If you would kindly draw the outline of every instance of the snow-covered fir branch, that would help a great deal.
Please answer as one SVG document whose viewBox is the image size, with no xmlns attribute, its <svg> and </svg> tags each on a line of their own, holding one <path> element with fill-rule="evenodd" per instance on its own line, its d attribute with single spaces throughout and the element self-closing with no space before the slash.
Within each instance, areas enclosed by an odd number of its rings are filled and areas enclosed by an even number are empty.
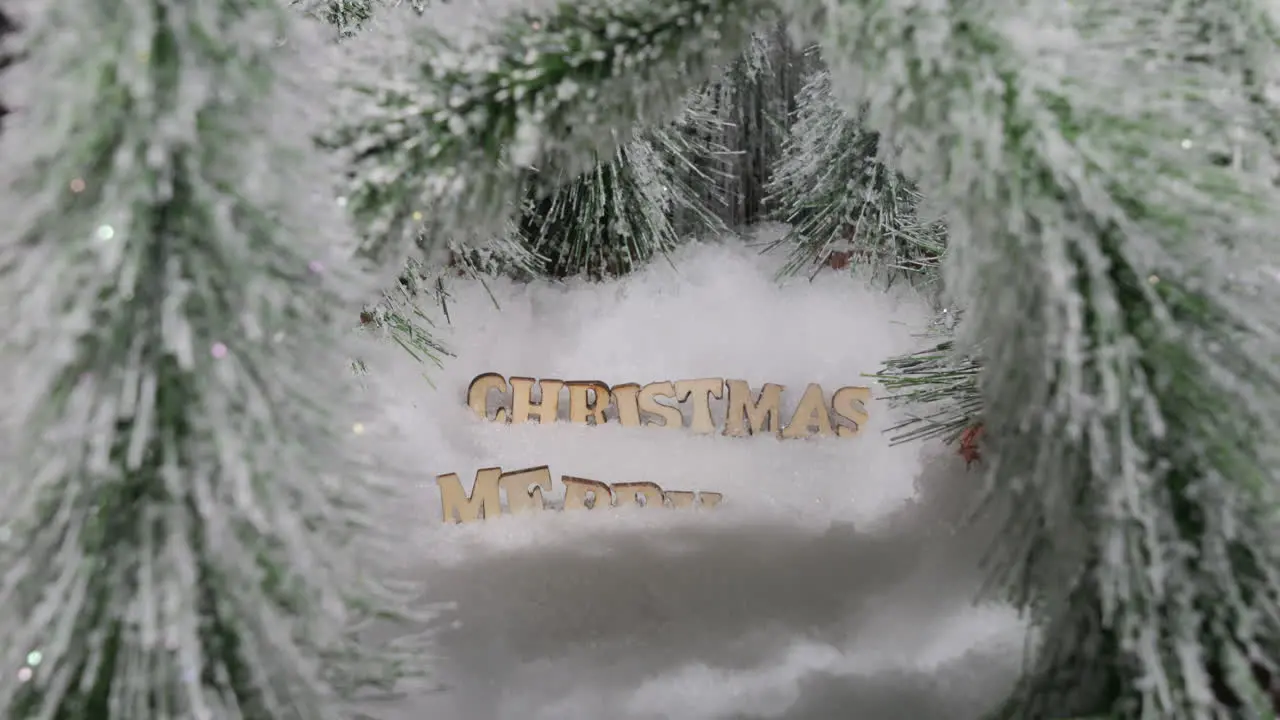
<svg viewBox="0 0 1280 720">
<path fill-rule="evenodd" d="M 380 4 L 377 0 L 290 0 L 290 4 L 297 7 L 304 12 L 332 26 L 341 40 L 354 35 L 370 20 Z"/>
<path fill-rule="evenodd" d="M 380 279 L 352 268 L 346 225 L 322 182 L 334 172 L 311 148 L 307 131 L 323 113 L 309 63 L 325 51 L 290 8 L 273 0 L 187 4 L 155 0 L 26 4 L 18 20 L 19 62 L 0 76 L 0 92 L 15 108 L 0 138 L 0 299 L 12 315 L 0 333 L 5 401 L 0 408 L 0 665 L 0 716 L 16 718 L 311 720 L 345 717 L 343 698 L 371 686 L 383 689 L 425 672 L 431 653 L 417 644 L 372 648 L 362 636 L 365 622 L 403 612 L 408 599 L 389 585 L 388 547 L 405 483 L 379 467 L 375 429 L 342 365 L 354 310 Z"/>
<path fill-rule="evenodd" d="M 982 426 L 982 398 L 979 384 L 982 368 L 980 351 L 961 352 L 954 341 L 959 313 L 949 308 L 940 311 L 926 337 L 931 342 L 925 349 L 887 359 L 882 370 L 872 376 L 890 393 L 888 400 L 902 409 L 906 418 L 888 430 L 892 442 L 899 443 L 938 438 L 949 444 L 962 443 L 962 453 L 966 434 Z M 974 443 L 972 450 L 979 450 L 981 443 Z"/>
<path fill-rule="evenodd" d="M 949 209 L 948 290 L 965 301 L 962 345 L 983 348 L 982 394 L 992 505 L 1016 509 L 992 562 L 996 581 L 1018 603 L 1034 609 L 1043 637 L 1024 681 L 999 716 L 1028 719 L 1073 714 L 1182 718 L 1266 715 L 1271 704 L 1260 684 L 1280 637 L 1276 617 L 1280 550 L 1268 525 L 1276 485 L 1273 436 L 1280 427 L 1280 377 L 1268 358 L 1278 351 L 1276 283 L 1255 279 L 1255 267 L 1276 265 L 1274 190 L 1260 178 L 1226 164 L 1232 127 L 1250 145 L 1246 86 L 1212 55 L 1234 51 L 1219 41 L 1197 62 L 1184 56 L 1184 24 L 1170 21 L 1166 5 L 953 3 L 910 14 L 850 1 L 839 14 L 816 14 L 804 25 L 820 35 L 850 104 L 867 103 L 869 125 L 900 147 L 899 166 Z"/>
<path fill-rule="evenodd" d="M 433 25 L 430 8 L 422 19 L 404 18 L 386 32 L 365 32 L 347 44 L 357 56 L 381 58 L 349 81 L 352 98 L 326 142 L 349 153 L 354 174 L 345 195 L 363 238 L 362 252 L 375 260 L 407 252 L 424 229 L 442 243 L 450 226 L 489 217 L 497 230 L 519 200 L 528 167 L 555 167 L 572 174 L 587 168 L 596 153 L 608 153 L 629 138 L 633 125 L 669 122 L 686 91 L 739 51 L 771 7 L 763 0 L 672 0 L 656 3 L 640 0 L 592 0 L 551 4 L 543 13 L 512 11 L 496 19 L 488 35 L 459 41 L 444 37 Z"/>
<path fill-rule="evenodd" d="M 698 106 L 695 94 L 672 122 L 636 132 L 634 137 L 587 171 L 574 176 L 553 169 L 531 170 L 519 208 L 496 233 L 484 222 L 470 229 L 454 228 L 445 241 L 446 255 L 432 252 L 432 239 L 419 237 L 418 257 L 410 258 L 394 287 L 361 314 L 361 326 L 381 332 L 417 359 L 435 364 L 450 351 L 436 339 L 435 325 L 439 315 L 449 320 L 449 286 L 456 276 L 481 280 L 500 275 L 526 280 L 544 277 L 588 276 L 598 278 L 627 274 L 692 237 L 720 234 L 727 229 L 718 215 L 724 204 L 709 202 L 701 187 L 717 182 L 705 162 L 724 153 L 715 140 L 723 122 Z M 547 180 L 547 174 L 557 175 L 559 180 Z"/>
</svg>

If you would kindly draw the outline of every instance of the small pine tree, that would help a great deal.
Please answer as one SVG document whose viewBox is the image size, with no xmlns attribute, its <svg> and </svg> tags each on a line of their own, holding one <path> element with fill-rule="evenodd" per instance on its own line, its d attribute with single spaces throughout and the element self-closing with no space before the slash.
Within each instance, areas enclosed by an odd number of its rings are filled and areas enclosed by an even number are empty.
<svg viewBox="0 0 1280 720">
<path fill-rule="evenodd" d="M 557 5 L 535 15 L 522 9 L 493 18 L 488 34 L 447 37 L 427 19 L 404 17 L 358 36 L 347 46 L 357 61 L 345 80 L 345 98 L 323 143 L 352 157 L 344 192 L 366 257 L 380 260 L 405 255 L 425 238 L 433 252 L 465 228 L 501 232 L 506 221 L 521 210 L 529 189 L 530 167 L 545 170 L 531 176 L 546 195 L 565 181 L 591 169 L 632 138 L 637 129 L 657 127 L 674 119 L 691 91 L 739 53 L 752 30 L 774 19 L 767 0 L 711 0 L 681 0 L 676 8 L 637 1 L 591 0 Z M 674 51 L 641 64 L 655 81 L 641 85 L 600 86 L 598 81 L 620 57 L 613 48 L 622 39 L 580 31 L 584 21 L 602 32 L 619 18 L 637 33 L 625 39 L 623 55 L 644 54 L 658 41 Z M 612 122 L 619 110 L 631 120 L 620 127 Z M 656 81 L 679 73 L 681 85 Z M 566 79 L 565 73 L 577 77 L 581 94 Z M 592 118 L 609 118 L 607 129 Z"/>
<path fill-rule="evenodd" d="M 768 186 L 769 200 L 778 218 L 790 225 L 789 231 L 772 248 L 785 248 L 790 255 L 782 273 L 793 274 L 820 267 L 836 253 L 850 255 L 857 262 L 889 275 L 906 274 L 935 279 L 945 244 L 945 231 L 942 222 L 921 217 L 921 195 L 906 179 L 879 160 L 881 138 L 851 115 L 832 97 L 830 72 L 824 69 L 814 73 L 799 92 L 797 116 Z"/>
<path fill-rule="evenodd" d="M 950 309 L 944 309 L 926 336 L 933 341 L 924 349 L 886 360 L 882 370 L 873 375 L 890 393 L 889 400 L 905 414 L 906 418 L 888 430 L 894 443 L 938 438 L 949 444 L 960 443 L 959 451 L 971 461 L 980 459 L 981 444 L 978 440 L 982 431 L 982 400 L 979 383 L 982 366 L 980 354 L 973 351 L 961 352 L 955 342 L 955 319 Z"/>
</svg>

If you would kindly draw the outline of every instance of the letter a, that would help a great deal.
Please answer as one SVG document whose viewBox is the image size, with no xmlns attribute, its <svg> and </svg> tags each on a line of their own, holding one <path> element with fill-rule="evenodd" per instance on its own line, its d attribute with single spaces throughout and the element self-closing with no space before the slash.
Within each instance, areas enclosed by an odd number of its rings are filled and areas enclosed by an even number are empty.
<svg viewBox="0 0 1280 720">
<path fill-rule="evenodd" d="M 793 439 L 804 438 L 810 436 L 812 428 L 816 427 L 816 434 L 822 436 L 829 436 L 834 435 L 829 414 L 821 386 L 817 384 L 809 384 L 806 389 L 790 421 L 782 433 L 782 438 Z"/>
</svg>

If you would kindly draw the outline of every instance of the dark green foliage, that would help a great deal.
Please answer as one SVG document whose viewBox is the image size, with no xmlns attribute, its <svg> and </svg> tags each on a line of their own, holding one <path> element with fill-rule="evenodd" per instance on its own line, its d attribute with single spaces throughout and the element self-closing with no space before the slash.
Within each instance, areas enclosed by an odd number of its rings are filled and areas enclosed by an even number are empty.
<svg viewBox="0 0 1280 720">
<path fill-rule="evenodd" d="M 518 239 L 540 260 L 539 274 L 560 278 L 578 275 L 599 279 L 627 274 L 700 232 L 716 232 L 723 229 L 712 209 L 703 207 L 691 182 L 710 179 L 694 168 L 693 160 L 708 153 L 677 125 L 642 133 L 637 140 L 620 147 L 610 160 L 571 180 L 549 183 L 557 189 L 547 196 L 537 189 L 547 185 L 546 179 L 532 181 L 516 230 Z"/>
<path fill-rule="evenodd" d="M 464 47 L 426 27 L 414 41 L 426 58 L 400 70 L 408 77 L 365 78 L 351 88 L 360 98 L 325 141 L 327 145 L 355 150 L 352 176 L 345 193 L 362 237 L 362 253 L 375 260 L 405 255 L 425 229 L 432 242 L 445 243 L 454 229 L 485 223 L 496 233 L 521 202 L 531 166 L 548 171 L 533 175 L 546 194 L 628 141 L 636 122 L 649 128 L 670 120 L 692 84 L 710 78 L 718 64 L 739 54 L 752 29 L 769 20 L 774 6 L 764 0 L 679 0 L 657 4 L 644 0 L 583 0 L 553 4 L 542 14 L 517 13 L 500 20 L 497 28 L 481 45 Z M 601 82 L 625 66 L 635 82 Z M 602 128 L 596 117 L 611 123 L 624 116 L 630 119 L 626 128 Z"/>
<path fill-rule="evenodd" d="M 953 341 L 946 340 L 924 350 L 887 361 L 883 370 L 872 376 L 891 392 L 889 400 L 907 409 L 911 416 L 889 430 L 895 442 L 939 438 L 948 443 L 955 442 L 965 430 L 980 422 L 982 405 L 978 384 L 981 364 L 973 358 L 958 357 Z"/>
</svg>

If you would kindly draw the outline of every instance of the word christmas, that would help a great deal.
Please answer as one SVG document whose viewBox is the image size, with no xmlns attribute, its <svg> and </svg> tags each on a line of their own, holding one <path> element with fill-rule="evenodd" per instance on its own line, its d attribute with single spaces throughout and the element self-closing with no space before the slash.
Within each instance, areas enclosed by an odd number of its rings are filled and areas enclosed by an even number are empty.
<svg viewBox="0 0 1280 720">
<path fill-rule="evenodd" d="M 717 428 L 710 401 L 724 399 L 723 435 L 741 437 L 764 432 L 786 439 L 820 436 L 855 437 L 869 418 L 865 404 L 870 398 L 870 388 L 858 386 L 838 388 L 830 397 L 829 405 L 821 385 L 809 383 L 786 424 L 782 424 L 781 401 L 784 386 L 768 383 L 755 394 L 745 380 L 713 378 L 655 382 L 642 386 L 633 382 L 611 386 L 599 381 L 569 381 L 512 377 L 508 380 L 501 375 L 487 372 L 474 378 L 467 391 L 467 404 L 482 418 L 499 422 L 524 423 L 536 416 L 540 424 L 551 424 L 562 418 L 561 392 L 568 388 L 567 420 L 578 425 L 600 425 L 611 419 L 626 427 L 652 426 L 679 429 L 685 427 L 681 402 L 691 406 L 689 431 L 699 434 L 713 434 Z M 491 411 L 489 396 L 496 391 L 502 398 Z"/>
<path fill-rule="evenodd" d="M 438 475 L 437 482 L 441 497 L 443 522 L 458 524 L 496 517 L 501 514 L 500 492 L 506 496 L 508 513 L 513 514 L 548 509 L 544 494 L 552 490 L 552 477 L 547 465 L 504 473 L 500 468 L 485 468 L 477 471 L 470 497 L 465 493 L 458 475 L 453 473 Z M 651 508 L 690 508 L 695 506 L 714 507 L 724 498 L 720 493 L 684 491 L 665 491 L 655 483 L 645 482 L 622 483 L 610 485 L 593 480 L 561 475 L 561 482 L 566 488 L 563 503 L 564 510 L 598 510 L 627 505 Z"/>
</svg>

